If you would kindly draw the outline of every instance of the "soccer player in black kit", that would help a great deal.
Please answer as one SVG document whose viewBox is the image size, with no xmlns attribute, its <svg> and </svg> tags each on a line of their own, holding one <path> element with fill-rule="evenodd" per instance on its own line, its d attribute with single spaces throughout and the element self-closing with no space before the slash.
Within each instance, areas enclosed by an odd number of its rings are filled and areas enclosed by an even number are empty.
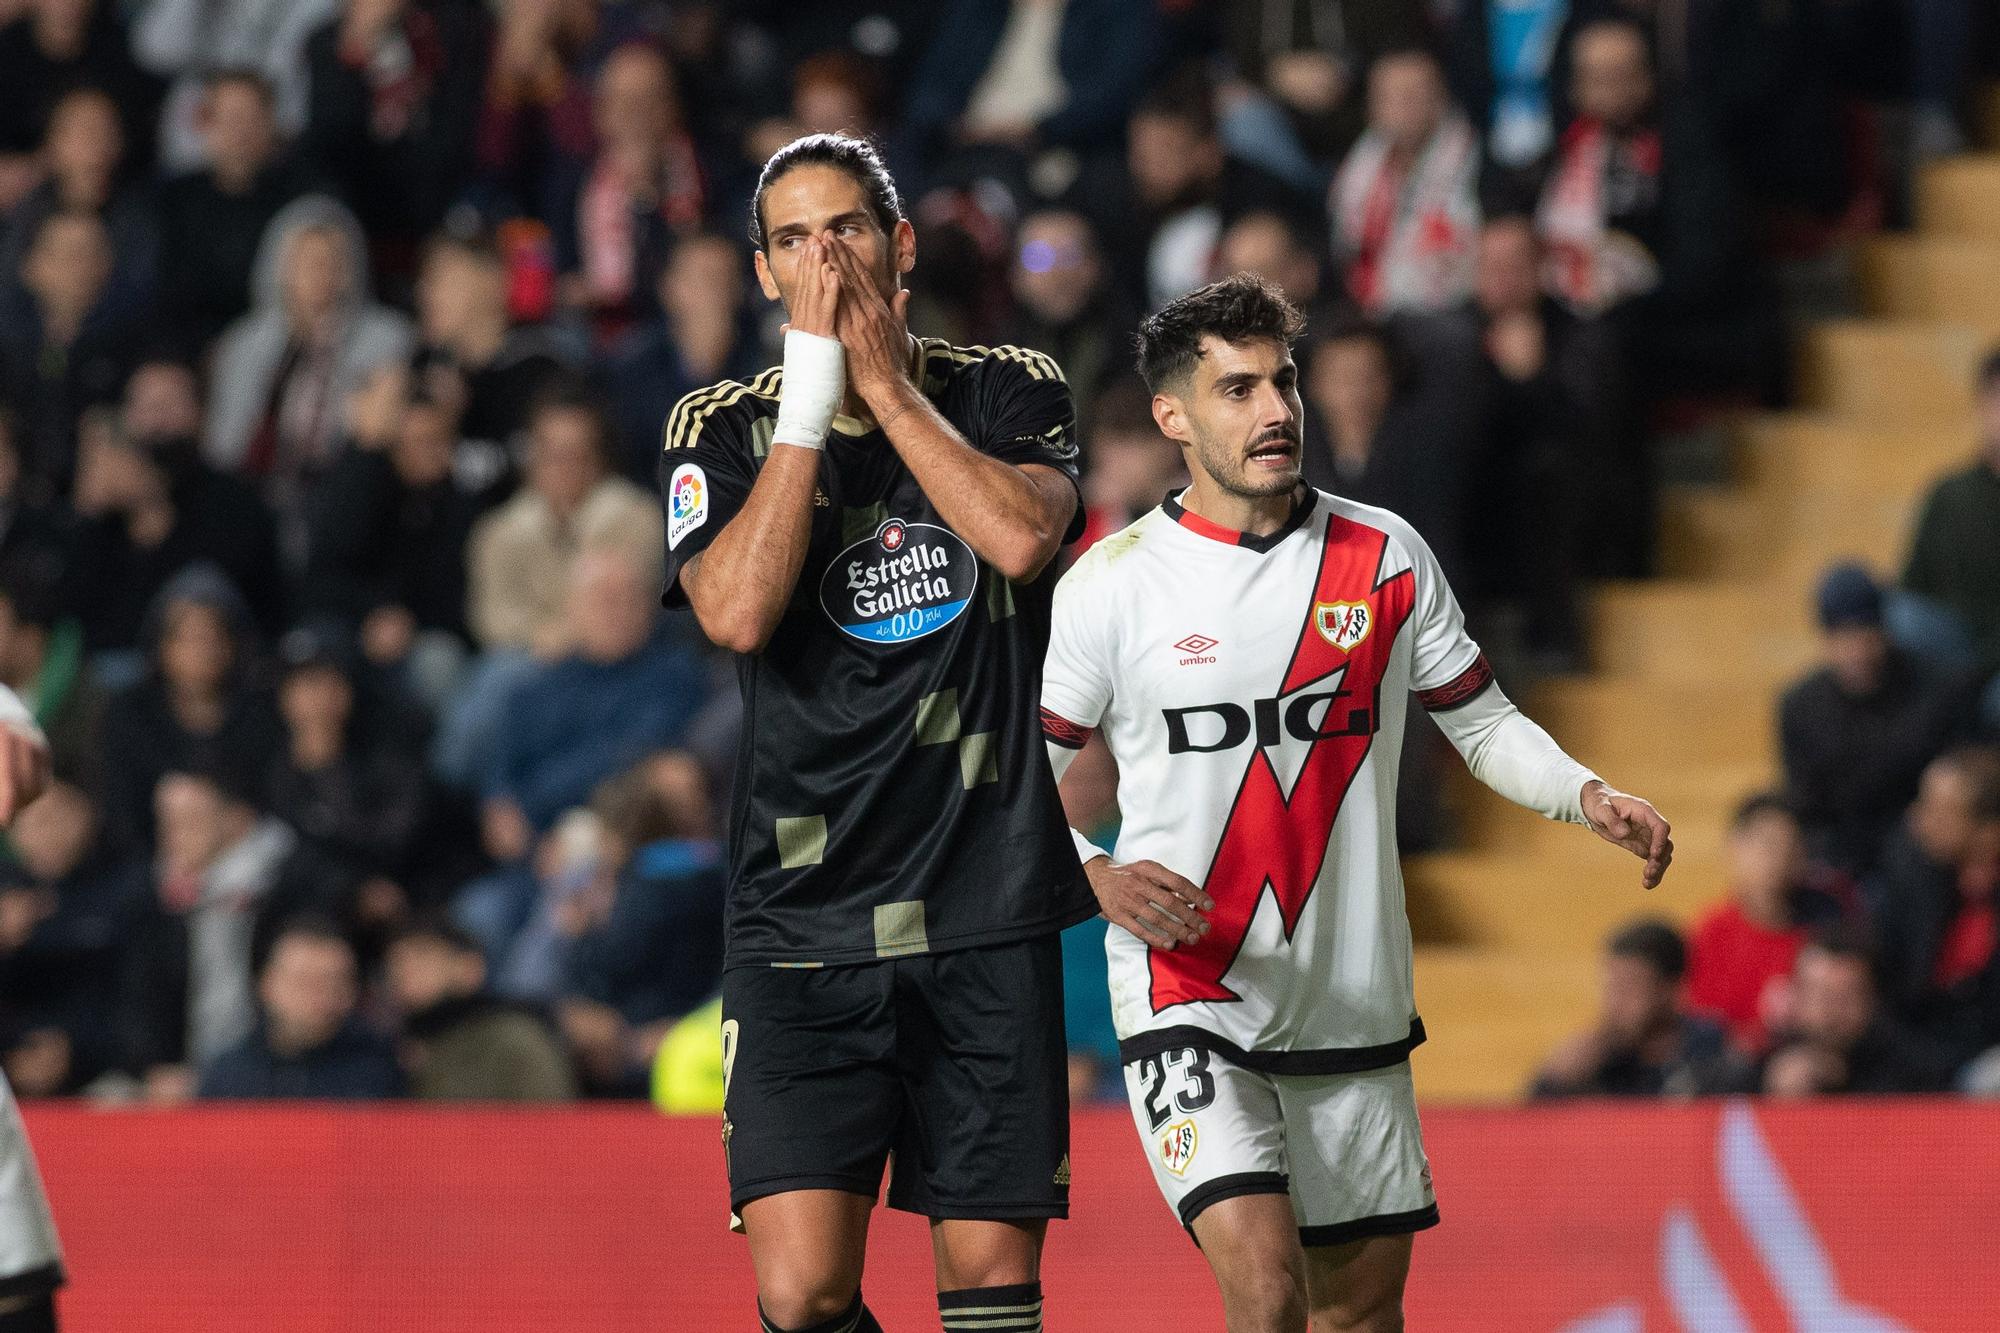
<svg viewBox="0 0 2000 1333">
<path fill-rule="evenodd" d="M 726 1148 L 733 1210 L 749 1239 L 764 1329 L 834 1333 L 879 1329 L 860 1292 L 867 1226 L 888 1157 L 894 1156 L 889 1204 L 930 1217 L 944 1328 L 1010 1333 L 1042 1328 L 1038 1261 L 1048 1219 L 1066 1214 L 1069 1173 L 1059 930 L 1095 912 L 1046 762 L 1037 709 L 1057 552 L 1079 517 L 1073 407 L 1056 364 L 1031 350 L 957 347 L 907 332 L 901 278 L 915 263 L 915 236 L 880 158 L 865 140 L 819 134 L 793 142 L 764 165 L 751 212 L 757 279 L 788 311 L 785 366 L 687 395 L 668 417 L 660 473 L 668 530 L 668 601 L 687 600 L 708 636 L 736 653 L 746 715 L 733 804 L 723 1015 Z"/>
</svg>

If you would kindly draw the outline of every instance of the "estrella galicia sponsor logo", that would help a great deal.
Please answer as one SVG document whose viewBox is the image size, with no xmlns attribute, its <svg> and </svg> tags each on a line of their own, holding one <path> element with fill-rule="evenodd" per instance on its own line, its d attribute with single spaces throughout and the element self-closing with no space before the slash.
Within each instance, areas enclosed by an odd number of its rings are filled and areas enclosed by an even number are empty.
<svg viewBox="0 0 2000 1333">
<path fill-rule="evenodd" d="M 909 642 L 942 629 L 963 614 L 973 597 L 979 567 L 970 547 L 954 533 L 940 526 L 889 518 L 869 537 L 843 550 L 827 568 L 820 589 L 823 608 L 836 625 L 849 636 L 874 645 Z"/>
</svg>

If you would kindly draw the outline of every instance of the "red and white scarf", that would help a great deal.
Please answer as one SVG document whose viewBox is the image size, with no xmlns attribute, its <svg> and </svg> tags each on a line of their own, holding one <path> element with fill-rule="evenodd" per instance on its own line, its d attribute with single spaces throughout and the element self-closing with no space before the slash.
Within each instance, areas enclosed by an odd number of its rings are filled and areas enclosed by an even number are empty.
<svg viewBox="0 0 2000 1333">
<path fill-rule="evenodd" d="M 1393 165 L 1386 136 L 1370 130 L 1357 142 L 1334 182 L 1331 204 L 1336 237 L 1346 262 L 1350 293 L 1370 313 L 1442 311 L 1464 299 L 1471 290 L 1480 217 L 1476 188 L 1479 156 L 1477 135 L 1463 117 L 1453 116 L 1442 123 L 1406 170 Z"/>
<path fill-rule="evenodd" d="M 1550 292 L 1576 313 L 1593 316 L 1657 287 L 1661 278 L 1657 260 L 1636 237 L 1609 226 L 1614 203 L 1606 198 L 1606 183 L 1618 154 L 1617 166 L 1627 181 L 1650 182 L 1652 196 L 1657 197 L 1662 155 L 1659 134 L 1649 130 L 1619 140 L 1596 121 L 1579 120 L 1563 135 L 1555 164 L 1538 209 L 1537 226 L 1547 250 L 1545 282 Z"/>
</svg>

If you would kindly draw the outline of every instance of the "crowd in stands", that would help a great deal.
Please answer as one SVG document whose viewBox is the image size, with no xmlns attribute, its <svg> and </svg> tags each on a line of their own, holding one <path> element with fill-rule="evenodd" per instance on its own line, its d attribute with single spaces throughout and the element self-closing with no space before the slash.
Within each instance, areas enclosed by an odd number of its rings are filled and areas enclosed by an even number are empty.
<svg viewBox="0 0 2000 1333">
<path fill-rule="evenodd" d="M 1664 920 L 1637 920 L 1607 942 L 1598 1023 L 1553 1052 L 1531 1089 L 1536 1097 L 1761 1092 L 1784 1096 L 1960 1090 L 2000 1097 L 2000 668 L 1992 637 L 2000 610 L 2000 348 L 1977 374 L 1980 438 L 1974 461 L 1937 482 L 1920 506 L 1904 571 L 1891 587 L 1854 562 L 1827 569 L 1816 592 L 1823 663 L 1784 691 L 1776 719 L 1784 787 L 1746 798 L 1727 838 L 1728 896 L 1682 933 Z"/>
<path fill-rule="evenodd" d="M 655 1050 L 716 988 L 724 877 L 720 830 L 740 723 L 730 664 L 658 603 L 662 526 L 653 473 L 661 422 L 682 394 L 774 363 L 781 315 L 750 284 L 745 209 L 761 160 L 797 134 L 848 130 L 884 144 L 920 235 L 912 324 L 960 343 L 1018 341 L 1058 359 L 1080 409 L 1090 541 L 1151 507 L 1182 475 L 1129 366 L 1136 317 L 1224 272 L 1263 272 L 1311 316 L 1300 359 L 1311 480 L 1406 514 L 1438 552 L 1499 660 L 1519 672 L 1584 666 L 1580 581 L 1651 570 L 1657 430 L 1722 405 L 1774 400 L 1785 390 L 1776 261 L 1895 208 L 1898 164 L 1962 144 L 1976 7 L 1966 0 L 1746 4 L 1636 0 L 1011 0 L 0 0 L 0 671 L 50 733 L 59 783 L 14 828 L 0 888 L 0 1058 L 22 1095 L 561 1097 L 642 1092 Z M 1937 810 L 1898 833 L 1912 797 L 1991 808 L 1943 676 L 1996 665 L 2000 393 L 1988 393 L 1989 459 L 1935 495 L 1905 581 L 1929 656 L 1876 646 L 1854 578 L 1829 593 L 1829 667 L 1786 723 L 1790 792 L 1745 810 L 1734 913 L 1696 936 L 1691 963 L 1656 929 L 1615 945 L 1619 1015 L 1551 1072 L 1552 1085 L 1665 1083 L 1719 1040 L 1667 1002 L 1685 966 L 1732 1043 L 1757 1043 L 1786 1086 L 1831 1077 L 1830 1046 L 1793 1034 L 1909 1021 L 1963 1051 L 1948 998 L 1994 974 L 1974 927 L 1991 887 L 1992 819 L 1946 840 Z M 1891 922 L 1898 970 L 1856 980 L 1853 949 L 1807 931 L 1803 894 Z M 1437 840 L 1435 790 L 1412 782 L 1410 845 Z M 1106 783 L 1080 762 L 1072 811 L 1101 822 Z"/>
</svg>

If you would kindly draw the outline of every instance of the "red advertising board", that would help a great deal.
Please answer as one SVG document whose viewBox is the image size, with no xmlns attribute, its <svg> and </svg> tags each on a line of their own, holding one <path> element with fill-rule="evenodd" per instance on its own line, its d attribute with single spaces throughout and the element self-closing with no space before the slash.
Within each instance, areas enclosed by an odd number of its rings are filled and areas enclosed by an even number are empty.
<svg viewBox="0 0 2000 1333">
<path fill-rule="evenodd" d="M 74 1276 L 62 1308 L 71 1333 L 286 1331 L 737 1330 L 755 1326 L 743 1240 L 729 1234 L 715 1122 L 655 1117 L 642 1109 L 208 1108 L 161 1114 L 42 1106 L 27 1110 Z M 1839 1333 L 2000 1331 L 2000 1105 L 1906 1102 L 1432 1110 L 1424 1119 L 1445 1223 L 1420 1237 L 1407 1305 L 1411 1329 L 1593 1333 L 1730 1333 L 1738 1329 Z M 1045 1283 L 1051 1330 L 1220 1330 L 1219 1310 L 1202 1261 L 1156 1194 L 1125 1112 L 1114 1107 L 1076 1115 L 1074 1218 L 1052 1230 Z M 869 1300 L 891 1333 L 936 1326 L 924 1223 L 881 1211 L 871 1241 Z"/>
</svg>

